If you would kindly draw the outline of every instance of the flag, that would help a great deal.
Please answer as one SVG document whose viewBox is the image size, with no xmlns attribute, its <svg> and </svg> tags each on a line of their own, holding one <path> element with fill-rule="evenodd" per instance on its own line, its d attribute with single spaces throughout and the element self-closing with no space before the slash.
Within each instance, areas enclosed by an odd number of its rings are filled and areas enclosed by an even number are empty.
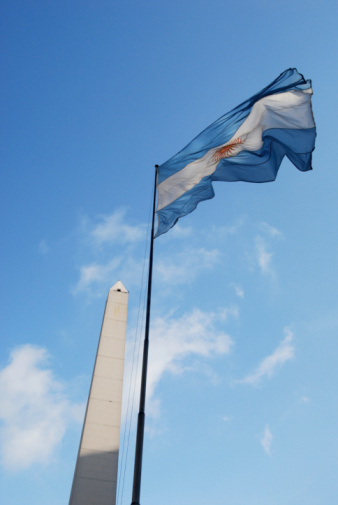
<svg viewBox="0 0 338 505">
<path fill-rule="evenodd" d="M 267 87 L 213 123 L 188 144 L 183 150 L 158 167 L 157 189 L 158 193 L 157 211 L 158 221 L 156 237 L 166 232 L 183 216 L 193 211 L 200 202 L 214 197 L 212 181 L 228 181 L 267 182 L 275 180 L 282 160 L 286 156 L 301 171 L 310 170 L 316 134 L 316 130 L 311 105 L 312 88 L 310 80 L 306 80 L 296 69 L 288 69 Z"/>
</svg>

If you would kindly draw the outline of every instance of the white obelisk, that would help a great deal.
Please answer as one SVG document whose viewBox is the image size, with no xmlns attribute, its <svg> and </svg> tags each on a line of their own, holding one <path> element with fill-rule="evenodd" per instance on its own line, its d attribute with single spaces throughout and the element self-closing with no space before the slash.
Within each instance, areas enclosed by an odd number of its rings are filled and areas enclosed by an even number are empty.
<svg viewBox="0 0 338 505">
<path fill-rule="evenodd" d="M 69 505 L 115 505 L 118 461 L 124 361 L 128 300 L 128 292 L 119 280 L 109 291 L 104 315 L 87 406 L 73 481 Z"/>
</svg>

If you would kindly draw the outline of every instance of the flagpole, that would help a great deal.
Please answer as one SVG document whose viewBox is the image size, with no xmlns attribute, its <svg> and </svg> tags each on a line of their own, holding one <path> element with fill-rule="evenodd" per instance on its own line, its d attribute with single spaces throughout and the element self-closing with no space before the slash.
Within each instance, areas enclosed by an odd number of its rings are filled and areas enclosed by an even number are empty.
<svg viewBox="0 0 338 505">
<path fill-rule="evenodd" d="M 144 437 L 145 415 L 146 385 L 148 360 L 149 338 L 150 313 L 153 259 L 154 231 L 156 193 L 157 171 L 158 165 L 155 165 L 155 177 L 154 188 L 153 205 L 152 224 L 149 262 L 148 285 L 146 319 L 142 369 L 140 395 L 140 403 L 138 417 L 136 442 L 133 485 L 132 504 L 130 505 L 140 505 L 140 493 L 141 483 L 142 463 L 143 445 Z"/>
</svg>

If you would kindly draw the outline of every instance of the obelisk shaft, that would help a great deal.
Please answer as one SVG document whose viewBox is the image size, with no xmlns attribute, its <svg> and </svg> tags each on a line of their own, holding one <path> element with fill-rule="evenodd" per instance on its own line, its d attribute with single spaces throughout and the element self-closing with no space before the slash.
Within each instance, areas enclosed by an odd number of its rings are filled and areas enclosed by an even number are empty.
<svg viewBox="0 0 338 505">
<path fill-rule="evenodd" d="M 102 326 L 84 423 L 75 471 L 69 505 L 115 505 L 116 499 L 116 492 L 122 394 L 125 345 L 128 299 L 128 292 L 119 280 L 109 291 Z"/>
</svg>

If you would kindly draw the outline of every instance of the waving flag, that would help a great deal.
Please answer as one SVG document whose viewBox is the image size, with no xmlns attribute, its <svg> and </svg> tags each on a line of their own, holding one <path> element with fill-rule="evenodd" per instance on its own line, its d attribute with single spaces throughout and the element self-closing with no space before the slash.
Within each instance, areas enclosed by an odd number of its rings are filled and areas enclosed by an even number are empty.
<svg viewBox="0 0 338 505">
<path fill-rule="evenodd" d="M 286 156 L 301 171 L 311 170 L 311 160 L 315 142 L 316 132 L 311 105 L 312 88 L 310 80 L 306 80 L 296 69 L 289 69 L 282 73 L 277 79 L 264 89 L 210 125 L 181 151 L 159 167 L 157 184 L 158 194 L 157 214 L 158 222 L 156 237 L 166 232 L 176 223 L 179 218 L 193 211 L 201 201 L 213 198 L 214 193 L 212 181 L 232 181 L 267 182 L 275 180 L 282 160 Z"/>
</svg>

